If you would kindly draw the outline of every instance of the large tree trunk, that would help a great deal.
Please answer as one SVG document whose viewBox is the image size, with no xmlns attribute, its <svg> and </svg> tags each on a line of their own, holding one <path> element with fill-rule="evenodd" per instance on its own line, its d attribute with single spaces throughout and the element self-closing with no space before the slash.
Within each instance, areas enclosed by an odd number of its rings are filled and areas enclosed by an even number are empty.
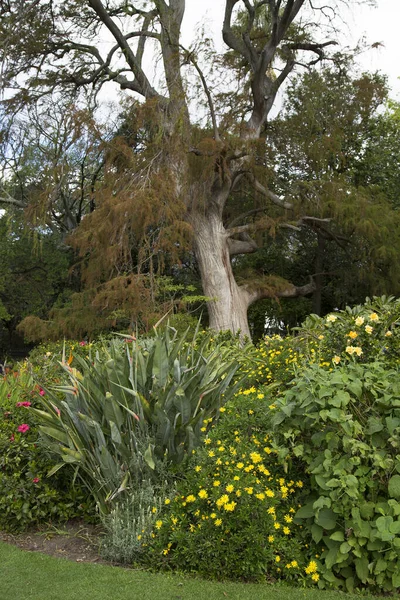
<svg viewBox="0 0 400 600">
<path fill-rule="evenodd" d="M 236 282 L 232 270 L 227 235 L 219 214 L 192 215 L 195 253 L 201 276 L 203 291 L 206 297 L 211 298 L 208 302 L 209 326 L 218 331 L 230 330 L 234 333 L 240 332 L 241 336 L 250 338 L 250 334 L 247 316 L 247 311 L 250 300 L 250 294 L 244 289 L 239 287 Z"/>
</svg>

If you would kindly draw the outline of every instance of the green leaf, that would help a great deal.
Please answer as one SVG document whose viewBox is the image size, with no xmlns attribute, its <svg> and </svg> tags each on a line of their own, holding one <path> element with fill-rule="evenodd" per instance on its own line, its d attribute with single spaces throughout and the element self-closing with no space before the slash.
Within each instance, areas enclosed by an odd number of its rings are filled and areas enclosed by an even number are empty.
<svg viewBox="0 0 400 600">
<path fill-rule="evenodd" d="M 363 557 L 355 559 L 356 572 L 358 577 L 361 581 L 361 582 L 366 584 L 369 573 L 368 565 L 369 565 L 367 557 Z"/>
<path fill-rule="evenodd" d="M 317 524 L 324 528 L 326 530 L 334 529 L 336 525 L 337 518 L 335 514 L 332 510 L 328 509 L 322 509 L 317 516 L 315 520 Z"/>
<path fill-rule="evenodd" d="M 59 441 L 66 445 L 69 444 L 70 439 L 68 435 L 66 434 L 64 430 L 58 429 L 51 427 L 44 426 L 40 426 L 39 428 L 41 432 L 42 432 L 50 437 Z"/>
<path fill-rule="evenodd" d="M 314 516 L 315 512 L 314 508 L 313 507 L 314 502 L 311 502 L 303 506 L 297 511 L 295 515 L 295 519 L 304 519 L 309 518 Z"/>
<path fill-rule="evenodd" d="M 144 454 L 144 458 L 149 467 L 153 470 L 155 469 L 155 463 L 153 457 L 153 449 L 150 443 Z"/>
<path fill-rule="evenodd" d="M 319 543 L 321 540 L 323 536 L 323 528 L 318 525 L 314 523 L 313 524 L 311 527 L 311 531 L 312 537 L 315 543 Z"/>
<path fill-rule="evenodd" d="M 344 533 L 341 531 L 335 531 L 330 537 L 331 540 L 342 542 L 345 540 Z"/>
<path fill-rule="evenodd" d="M 388 489 L 389 495 L 391 498 L 400 499 L 400 475 L 395 474 L 397 475 L 392 476 L 389 481 L 388 484 Z"/>
</svg>

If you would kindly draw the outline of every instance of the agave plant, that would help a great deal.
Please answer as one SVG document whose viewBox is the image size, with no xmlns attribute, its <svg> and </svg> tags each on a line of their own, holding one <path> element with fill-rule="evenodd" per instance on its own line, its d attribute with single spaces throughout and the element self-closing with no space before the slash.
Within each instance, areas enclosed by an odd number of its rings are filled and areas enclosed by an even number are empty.
<svg viewBox="0 0 400 600">
<path fill-rule="evenodd" d="M 179 463 L 199 444 L 205 420 L 217 418 L 221 407 L 236 391 L 241 382 L 233 384 L 232 380 L 238 367 L 232 347 L 220 344 L 210 348 L 209 337 L 204 335 L 201 342 L 198 334 L 188 343 L 186 333 L 180 337 L 173 328 L 168 327 L 160 332 L 156 332 L 151 344 L 128 338 L 115 339 L 87 359 L 77 356 L 73 357 L 73 368 L 62 360 L 69 379 L 69 385 L 48 389 L 42 398 L 43 410 L 34 410 L 41 423 L 40 428 L 42 435 L 62 460 L 52 469 L 53 473 L 67 462 L 77 466 L 76 472 L 90 489 L 101 511 L 106 512 L 114 498 L 130 486 L 137 484 L 160 461 Z"/>
</svg>

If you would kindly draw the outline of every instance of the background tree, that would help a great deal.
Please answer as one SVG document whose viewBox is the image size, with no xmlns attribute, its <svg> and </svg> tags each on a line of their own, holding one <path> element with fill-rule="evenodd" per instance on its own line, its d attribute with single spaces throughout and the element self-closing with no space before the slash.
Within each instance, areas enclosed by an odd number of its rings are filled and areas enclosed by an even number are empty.
<svg viewBox="0 0 400 600">
<path fill-rule="evenodd" d="M 302 201 L 282 195 L 273 168 L 268 162 L 265 128 L 278 91 L 291 73 L 301 65 L 312 69 L 335 42 L 323 36 L 320 19 L 325 13 L 323 4 L 311 4 L 306 0 L 226 1 L 222 36 L 228 49 L 220 59 L 225 75 L 214 78 L 210 68 L 206 74 L 202 62 L 202 46 L 183 49 L 180 42 L 180 31 L 185 5 L 184 0 L 164 0 L 104 3 L 99 0 L 73 0 L 59 4 L 45 0 L 17 1 L 11 5 L 4 2 L 0 33 L 3 41 L 4 79 L 6 85 L 15 88 L 22 79 L 24 88 L 16 90 L 7 103 L 11 112 L 47 93 L 75 91 L 86 86 L 99 87 L 111 81 L 143 98 L 145 102 L 138 111 L 138 131 L 146 131 L 140 153 L 128 152 L 129 145 L 121 145 L 113 161 L 109 161 L 96 210 L 83 220 L 76 232 L 75 243 L 79 246 L 87 278 L 107 281 L 115 275 L 130 277 L 132 244 L 139 244 L 142 254 L 138 266 L 155 255 L 157 265 L 162 265 L 168 252 L 170 261 L 176 262 L 174 255 L 185 247 L 191 237 L 205 295 L 208 299 L 210 326 L 249 334 L 246 309 L 254 302 L 265 297 L 294 297 L 313 292 L 314 282 L 296 286 L 284 279 L 266 275 L 237 283 L 232 272 L 232 262 L 238 255 L 255 252 L 258 246 L 253 233 L 279 226 L 288 229 L 308 227 L 315 228 L 321 218 L 314 210 L 312 194 L 303 189 Z M 209 120 L 206 127 L 200 128 L 190 113 L 191 100 L 189 80 L 195 75 L 199 78 L 207 103 Z M 158 83 L 146 75 L 144 58 L 149 41 L 160 52 L 163 72 Z M 97 41 L 106 31 L 113 41 L 107 54 Z M 231 201 L 243 207 L 242 216 L 235 210 L 232 224 Z M 107 256 L 101 257 L 105 239 L 108 244 Z M 250 190 L 254 199 L 253 206 L 248 209 Z M 313 16 L 319 27 L 309 27 Z M 222 87 L 233 90 L 227 95 L 222 94 Z"/>
</svg>

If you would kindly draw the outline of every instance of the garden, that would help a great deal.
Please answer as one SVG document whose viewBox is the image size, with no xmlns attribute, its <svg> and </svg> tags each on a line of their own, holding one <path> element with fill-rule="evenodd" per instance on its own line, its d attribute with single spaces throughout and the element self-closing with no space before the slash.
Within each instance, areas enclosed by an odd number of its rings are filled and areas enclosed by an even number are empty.
<svg viewBox="0 0 400 600">
<path fill-rule="evenodd" d="M 258 584 L 258 590 L 285 590 L 285 596 L 304 590 L 378 594 L 395 593 L 400 587 L 400 459 L 399 300 L 383 297 L 322 317 L 311 316 L 291 335 L 266 337 L 256 345 L 243 345 L 238 337 L 198 330 L 181 333 L 168 325 L 156 329 L 148 336 L 122 335 L 99 340 L 42 344 L 0 381 L 0 529 L 7 540 L 28 532 L 62 528 L 62 523 L 78 523 L 96 530 L 100 560 L 133 568 L 144 577 L 166 577 L 166 582 L 190 575 L 228 586 Z M 0 553 L 13 552 L 0 543 Z"/>
</svg>

